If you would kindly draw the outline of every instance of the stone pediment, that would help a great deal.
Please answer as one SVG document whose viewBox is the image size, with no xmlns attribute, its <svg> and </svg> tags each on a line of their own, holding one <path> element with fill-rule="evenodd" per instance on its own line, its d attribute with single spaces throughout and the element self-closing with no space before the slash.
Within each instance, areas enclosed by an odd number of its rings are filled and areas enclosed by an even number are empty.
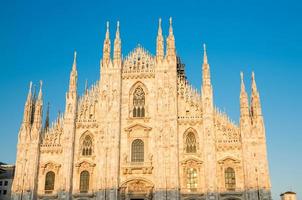
<svg viewBox="0 0 302 200">
<path fill-rule="evenodd" d="M 146 131 L 150 131 L 152 128 L 148 126 L 141 124 L 137 123 L 139 124 L 136 124 L 129 126 L 123 130 L 126 130 L 124 131 L 130 132 L 134 130 L 144 129 L 142 130 Z"/>
<path fill-rule="evenodd" d="M 202 164 L 203 163 L 202 160 L 199 160 L 201 159 L 196 156 L 191 156 L 187 158 L 180 162 L 184 165 L 185 164 L 189 164 L 187 163 L 193 162 L 198 164 Z"/>
<path fill-rule="evenodd" d="M 218 160 L 218 163 L 221 164 L 225 162 L 230 161 L 236 163 L 240 163 L 240 160 L 232 156 L 228 156 L 224 157 L 222 159 Z"/>
</svg>

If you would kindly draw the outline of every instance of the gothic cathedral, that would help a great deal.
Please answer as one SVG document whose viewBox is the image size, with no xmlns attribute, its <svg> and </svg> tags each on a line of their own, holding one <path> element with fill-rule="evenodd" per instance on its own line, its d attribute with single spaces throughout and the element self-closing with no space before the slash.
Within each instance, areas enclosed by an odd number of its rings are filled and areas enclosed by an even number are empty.
<svg viewBox="0 0 302 200">
<path fill-rule="evenodd" d="M 73 199 L 84 200 L 189 200 L 271 200 L 269 168 L 268 167 L 265 128 L 254 72 L 252 76 L 251 102 L 246 92 L 242 73 L 241 72 L 240 117 L 239 125 L 235 124 L 213 104 L 213 90 L 211 82 L 210 69 L 205 44 L 202 68 L 202 85 L 200 93 L 192 87 L 186 77 L 184 65 L 176 54 L 176 50 L 171 17 L 170 19 L 169 32 L 165 42 L 162 34 L 161 19 L 159 23 L 155 56 L 139 45 L 123 59 L 121 55 L 121 40 L 118 22 L 114 41 L 113 58 L 111 58 L 111 45 L 108 22 L 103 48 L 103 54 L 100 64 L 100 80 L 79 96 L 77 86 L 77 65 L 75 52 L 70 78 L 69 87 L 66 93 L 66 103 L 65 112 L 59 115 L 55 121 L 49 125 L 49 116 L 47 111 L 45 124 L 42 126 L 42 113 L 43 107 L 42 82 L 37 96 L 32 93 L 31 82 L 25 106 L 23 118 L 18 137 L 16 168 L 12 191 L 12 200 L 52 199 L 69 200 Z"/>
</svg>

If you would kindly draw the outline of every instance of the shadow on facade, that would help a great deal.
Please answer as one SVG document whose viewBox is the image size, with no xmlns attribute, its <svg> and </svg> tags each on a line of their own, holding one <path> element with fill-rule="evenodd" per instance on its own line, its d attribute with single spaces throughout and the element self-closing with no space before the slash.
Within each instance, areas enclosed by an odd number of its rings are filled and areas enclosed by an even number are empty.
<svg viewBox="0 0 302 200">
<path fill-rule="evenodd" d="M 271 200 L 271 194 L 270 190 L 266 190 L 262 189 L 258 190 L 243 190 L 220 192 L 211 192 L 207 193 L 195 191 L 189 192 L 183 192 L 177 189 L 173 190 L 159 189 L 154 190 L 154 187 L 141 187 L 138 185 L 130 188 L 120 187 L 119 189 L 113 188 L 100 190 L 96 191 L 92 191 L 85 193 L 75 192 L 71 194 L 63 191 L 55 192 L 48 194 L 43 194 L 33 195 L 31 191 L 23 192 L 23 195 L 15 193 L 11 195 L 13 200 L 31 200 L 35 199 L 44 200 L 49 200 L 53 199 L 60 200 L 69 200 L 73 199 L 78 200 Z"/>
</svg>

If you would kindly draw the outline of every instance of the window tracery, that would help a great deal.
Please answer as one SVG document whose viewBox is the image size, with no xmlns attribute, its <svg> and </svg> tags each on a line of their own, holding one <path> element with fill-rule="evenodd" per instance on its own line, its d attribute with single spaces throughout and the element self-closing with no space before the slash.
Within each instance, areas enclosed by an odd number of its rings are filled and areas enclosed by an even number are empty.
<svg viewBox="0 0 302 200">
<path fill-rule="evenodd" d="M 138 117 L 136 118 L 145 117 L 145 93 L 142 87 L 138 86 L 135 90 L 133 94 L 133 117 Z"/>
<path fill-rule="evenodd" d="M 195 134 L 192 132 L 190 132 L 186 135 L 185 148 L 186 153 L 196 153 L 197 148 L 196 145 L 196 141 Z"/>
<path fill-rule="evenodd" d="M 82 146 L 82 156 L 91 156 L 92 154 L 92 140 L 90 136 L 88 135 L 86 135 L 83 141 Z"/>
</svg>

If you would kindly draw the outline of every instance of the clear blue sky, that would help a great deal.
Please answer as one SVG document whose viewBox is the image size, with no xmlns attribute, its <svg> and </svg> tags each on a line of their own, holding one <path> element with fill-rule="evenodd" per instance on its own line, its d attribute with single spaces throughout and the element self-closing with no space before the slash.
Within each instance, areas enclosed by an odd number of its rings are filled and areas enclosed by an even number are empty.
<svg viewBox="0 0 302 200">
<path fill-rule="evenodd" d="M 1 91 L 0 106 L 0 161 L 14 163 L 18 131 L 22 117 L 24 104 L 30 79 L 36 84 L 41 78 L 44 82 L 44 99 L 51 102 L 51 120 L 56 117 L 58 110 L 64 110 L 65 97 L 73 56 L 73 50 L 77 50 L 78 56 L 79 88 L 83 91 L 85 79 L 91 84 L 99 78 L 99 63 L 105 31 L 105 23 L 108 19 L 111 24 L 111 39 L 114 35 L 116 21 L 120 19 L 123 55 L 125 55 L 139 43 L 154 54 L 158 18 L 162 17 L 164 34 L 168 34 L 168 17 L 173 17 L 177 51 L 186 65 L 187 76 L 193 85 L 200 89 L 201 75 L 202 43 L 207 43 L 209 61 L 211 66 L 212 80 L 216 105 L 227 112 L 233 120 L 238 122 L 239 108 L 240 71 L 245 72 L 246 86 L 250 86 L 250 74 L 254 69 L 261 97 L 267 133 L 268 154 L 274 199 L 278 199 L 281 192 L 291 189 L 302 195 L 302 133 L 301 129 L 302 119 L 301 93 L 302 89 L 302 1 L 232 1 L 205 0 L 201 1 L 126 1 L 70 1 L 52 0 L 34 1 L 0 0 L 0 87 Z"/>
</svg>

